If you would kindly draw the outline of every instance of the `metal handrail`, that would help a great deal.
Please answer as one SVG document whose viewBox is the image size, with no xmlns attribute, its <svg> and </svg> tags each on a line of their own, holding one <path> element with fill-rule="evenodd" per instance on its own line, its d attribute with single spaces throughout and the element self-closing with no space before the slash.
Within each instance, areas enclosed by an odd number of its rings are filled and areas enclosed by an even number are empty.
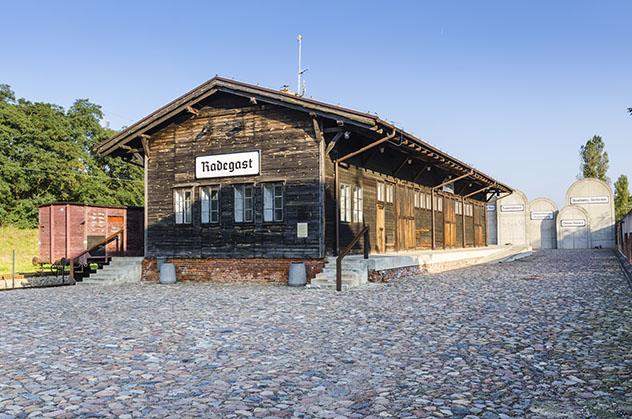
<svg viewBox="0 0 632 419">
<path fill-rule="evenodd" d="M 76 283 L 74 278 L 75 274 L 74 269 L 74 262 L 83 255 L 88 254 L 98 248 L 104 245 L 105 257 L 107 264 L 107 245 L 112 242 L 116 240 L 116 252 L 119 252 L 122 247 L 124 228 L 121 229 L 121 230 L 107 237 L 90 248 L 82 252 L 70 259 L 69 264 L 70 268 L 69 273 L 69 280 L 70 284 Z"/>
<path fill-rule="evenodd" d="M 340 251 L 337 256 L 336 261 L 336 290 L 341 292 L 342 288 L 342 263 L 343 259 L 351 250 L 363 235 L 364 241 L 363 245 L 364 249 L 364 259 L 368 259 L 369 253 L 369 225 L 365 225 L 360 231 L 345 248 Z"/>
</svg>

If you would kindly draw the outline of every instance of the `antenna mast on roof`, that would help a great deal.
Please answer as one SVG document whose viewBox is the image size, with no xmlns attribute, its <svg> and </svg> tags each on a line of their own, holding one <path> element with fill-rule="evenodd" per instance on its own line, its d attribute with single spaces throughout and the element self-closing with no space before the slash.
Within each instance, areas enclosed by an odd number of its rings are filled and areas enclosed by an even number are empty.
<svg viewBox="0 0 632 419">
<path fill-rule="evenodd" d="M 309 69 L 303 69 L 301 64 L 302 54 L 302 35 L 298 34 L 297 38 L 298 42 L 298 72 L 297 77 L 298 75 L 297 94 L 299 96 L 303 96 L 305 93 L 305 83 L 303 79 L 303 74 Z"/>
</svg>

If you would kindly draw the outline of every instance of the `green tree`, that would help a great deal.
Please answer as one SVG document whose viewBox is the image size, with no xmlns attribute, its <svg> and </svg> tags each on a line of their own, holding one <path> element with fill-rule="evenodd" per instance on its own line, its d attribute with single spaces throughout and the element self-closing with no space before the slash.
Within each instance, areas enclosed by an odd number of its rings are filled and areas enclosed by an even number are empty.
<svg viewBox="0 0 632 419">
<path fill-rule="evenodd" d="M 0 225 L 11 224 L 20 227 L 37 226 L 37 206 L 55 201 L 69 201 L 108 205 L 142 205 L 143 188 L 142 169 L 118 159 L 96 155 L 93 151 L 94 146 L 115 133 L 100 126 L 103 115 L 100 107 L 85 99 L 78 100 L 67 110 L 54 104 L 35 102 L 17 98 L 8 85 L 0 85 Z"/>
<path fill-rule="evenodd" d="M 605 144 L 600 136 L 595 135 L 583 145 L 580 148 L 580 152 L 581 164 L 580 168 L 581 172 L 580 177 L 587 178 L 596 178 L 609 183 L 607 175 L 609 164 L 609 159 L 608 154 L 605 150 Z"/>
<path fill-rule="evenodd" d="M 629 183 L 628 179 L 626 175 L 620 175 L 614 184 L 615 194 L 614 198 L 616 219 L 618 221 L 622 219 L 632 208 L 632 198 L 629 191 Z"/>
</svg>

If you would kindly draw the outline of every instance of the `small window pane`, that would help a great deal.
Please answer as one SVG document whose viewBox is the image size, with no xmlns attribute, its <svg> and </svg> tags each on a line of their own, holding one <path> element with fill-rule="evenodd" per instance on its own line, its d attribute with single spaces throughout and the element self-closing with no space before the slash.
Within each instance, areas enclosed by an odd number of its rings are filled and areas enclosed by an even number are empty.
<svg viewBox="0 0 632 419">
<path fill-rule="evenodd" d="M 244 195 L 243 186 L 236 186 L 234 189 L 234 218 L 235 222 L 244 222 Z"/>
<path fill-rule="evenodd" d="M 176 224 L 191 224 L 191 206 L 192 202 L 191 198 L 192 194 L 191 190 L 187 189 L 180 189 L 174 191 L 175 211 L 175 220 Z"/>
<path fill-rule="evenodd" d="M 361 187 L 354 187 L 353 206 L 353 222 L 363 222 L 363 192 Z"/>
</svg>

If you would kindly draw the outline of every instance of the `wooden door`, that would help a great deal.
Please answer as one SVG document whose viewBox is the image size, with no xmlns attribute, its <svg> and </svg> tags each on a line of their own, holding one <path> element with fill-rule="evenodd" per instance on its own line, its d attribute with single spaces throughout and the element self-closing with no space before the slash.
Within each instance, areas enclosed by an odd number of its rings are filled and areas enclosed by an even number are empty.
<svg viewBox="0 0 632 419">
<path fill-rule="evenodd" d="M 108 215 L 107 220 L 107 232 L 106 236 L 109 237 L 114 234 L 122 230 L 124 226 L 124 216 L 118 216 Z M 115 240 L 107 245 L 108 254 L 115 254 L 117 250 L 117 244 Z M 119 242 L 119 250 L 122 250 L 123 242 L 122 244 L 122 238 Z"/>
<path fill-rule="evenodd" d="M 414 214 L 414 192 L 412 188 L 402 186 L 398 188 L 398 223 L 397 223 L 399 242 L 399 248 L 404 250 L 415 249 L 416 245 L 415 219 Z"/>
<path fill-rule="evenodd" d="M 479 247 L 484 246 L 483 234 L 484 212 L 484 208 L 477 206 L 473 206 L 474 226 L 474 246 Z"/>
<path fill-rule="evenodd" d="M 455 205 L 455 201 L 451 199 L 443 198 L 444 200 L 443 211 L 444 209 L 444 241 L 445 247 L 455 247 L 457 241 L 456 237 L 457 233 L 456 218 Z"/>
<path fill-rule="evenodd" d="M 384 253 L 386 249 L 386 242 L 385 219 L 385 209 L 383 203 L 377 203 L 376 210 L 376 249 L 378 253 Z"/>
</svg>

